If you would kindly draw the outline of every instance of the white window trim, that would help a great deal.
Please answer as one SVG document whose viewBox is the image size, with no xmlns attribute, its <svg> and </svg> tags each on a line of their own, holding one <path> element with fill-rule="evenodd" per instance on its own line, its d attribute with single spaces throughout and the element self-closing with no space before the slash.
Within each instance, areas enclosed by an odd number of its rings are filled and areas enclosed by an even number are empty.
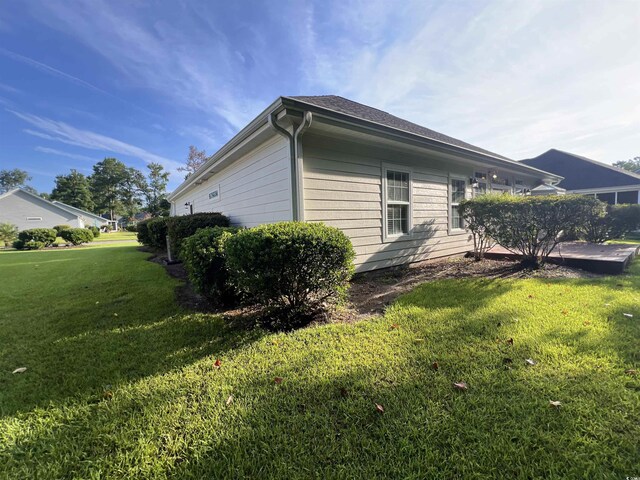
<svg viewBox="0 0 640 480">
<path fill-rule="evenodd" d="M 411 168 L 406 166 L 393 164 L 382 164 L 382 226 L 383 242 L 391 242 L 401 238 L 411 237 L 413 229 L 413 172 Z M 405 173 L 409 175 L 409 191 L 408 214 L 408 232 L 394 235 L 388 235 L 387 231 L 388 227 L 387 214 L 387 171 Z"/>
<path fill-rule="evenodd" d="M 468 178 L 462 175 L 454 174 L 449 174 L 447 193 L 448 191 L 447 208 L 447 215 L 448 223 L 447 221 L 448 231 L 448 235 L 458 235 L 466 233 L 466 228 L 452 228 L 452 220 L 453 219 L 451 214 L 453 206 L 452 197 L 452 180 L 460 180 L 464 182 L 465 186 L 464 198 L 467 199 L 469 198 L 469 191 Z"/>
</svg>

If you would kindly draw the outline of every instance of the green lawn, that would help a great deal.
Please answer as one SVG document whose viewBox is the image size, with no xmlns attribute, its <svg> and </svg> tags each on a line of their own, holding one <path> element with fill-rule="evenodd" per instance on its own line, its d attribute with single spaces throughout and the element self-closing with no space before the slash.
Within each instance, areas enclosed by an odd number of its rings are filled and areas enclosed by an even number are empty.
<svg viewBox="0 0 640 480">
<path fill-rule="evenodd" d="M 106 233 L 101 233 L 100 236 L 94 239 L 94 242 L 101 242 L 119 240 L 128 240 L 137 241 L 137 234 L 134 232 L 130 232 L 122 230 L 121 231 Z"/>
<path fill-rule="evenodd" d="M 586 280 L 449 280 L 427 283 L 397 301 L 383 317 L 368 321 L 312 327 L 289 334 L 270 334 L 227 326 L 218 316 L 181 312 L 172 302 L 176 282 L 132 246 L 105 246 L 62 251 L 0 253 L 0 333 L 0 478 L 494 478 L 622 478 L 640 475 L 640 378 L 624 372 L 640 366 L 640 265 L 637 261 L 628 276 Z M 469 390 L 457 392 L 451 383 L 465 381 Z M 16 367 L 28 367 L 24 374 L 11 374 Z M 562 402 L 561 408 L 550 408 L 549 400 Z M 525 366 L 528 357 L 536 364 Z"/>
</svg>

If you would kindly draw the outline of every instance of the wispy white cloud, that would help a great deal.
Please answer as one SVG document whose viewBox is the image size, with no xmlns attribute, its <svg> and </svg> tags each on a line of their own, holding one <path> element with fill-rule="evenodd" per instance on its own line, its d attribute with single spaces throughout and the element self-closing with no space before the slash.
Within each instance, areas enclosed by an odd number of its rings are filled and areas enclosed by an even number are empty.
<svg viewBox="0 0 640 480">
<path fill-rule="evenodd" d="M 125 155 L 142 160 L 147 163 L 156 162 L 161 164 L 170 171 L 175 171 L 180 163 L 150 152 L 144 149 L 117 139 L 97 133 L 76 128 L 66 123 L 31 114 L 11 110 L 7 110 L 17 117 L 29 124 L 36 129 L 24 129 L 25 133 L 41 138 L 88 149 Z"/>
<path fill-rule="evenodd" d="M 639 148 L 630 136 L 640 128 L 640 81 L 640 63 L 636 60 L 640 45 L 640 2 L 618 2 L 613 9 L 611 4 L 594 2 L 525 2 L 515 1 L 430 3 L 408 0 L 399 10 L 394 2 L 342 2 L 338 10 L 327 9 L 329 18 L 324 20 L 340 29 L 334 36 L 338 41 L 326 41 L 321 21 L 312 22 L 312 27 L 318 31 L 307 36 L 311 41 L 299 43 L 300 48 L 310 49 L 301 56 L 315 59 L 307 66 L 314 72 L 305 78 L 308 89 L 336 92 L 514 158 L 534 156 L 552 147 L 563 148 L 587 155 L 597 152 L 602 160 L 613 161 L 632 155 Z M 351 24 L 355 26 L 356 33 L 348 31 Z"/>
<path fill-rule="evenodd" d="M 38 61 L 9 50 L 0 47 L 0 55 L 7 57 L 33 67 L 50 75 L 58 77 L 75 84 L 101 93 L 109 95 L 106 91 L 88 82 Z"/>
<path fill-rule="evenodd" d="M 95 157 L 67 152 L 48 147 L 36 146 L 34 150 L 42 153 L 49 154 L 66 157 L 72 159 L 85 161 L 96 162 L 100 158 Z M 32 134 L 37 132 L 30 131 Z"/>
<path fill-rule="evenodd" d="M 139 5 L 87 0 L 82 0 L 73 4 L 53 0 L 39 5 L 47 14 L 40 12 L 39 19 L 71 35 L 109 61 L 116 70 L 125 75 L 129 84 L 135 88 L 142 88 L 159 93 L 167 100 L 200 111 L 201 121 L 226 122 L 235 131 L 241 128 L 269 102 L 247 92 L 246 73 L 236 67 L 247 60 L 231 43 L 222 31 L 205 22 L 207 17 L 202 17 L 186 8 L 180 8 L 180 18 L 156 18 L 150 21 L 148 11 Z"/>
</svg>

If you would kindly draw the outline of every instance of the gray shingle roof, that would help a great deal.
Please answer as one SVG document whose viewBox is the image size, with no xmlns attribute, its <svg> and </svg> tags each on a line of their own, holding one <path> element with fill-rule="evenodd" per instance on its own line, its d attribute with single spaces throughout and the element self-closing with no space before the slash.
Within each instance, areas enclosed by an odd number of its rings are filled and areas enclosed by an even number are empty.
<svg viewBox="0 0 640 480">
<path fill-rule="evenodd" d="M 403 119 L 390 114 L 386 112 L 339 96 L 331 95 L 326 95 L 322 96 L 300 96 L 286 97 L 294 100 L 326 109 L 410 133 L 432 140 L 463 148 L 471 151 L 498 158 L 508 160 L 508 158 L 435 131 Z"/>
<path fill-rule="evenodd" d="M 575 190 L 612 187 L 635 185 L 640 184 L 640 175 L 578 155 L 554 149 L 552 149 L 537 157 L 520 161 L 527 165 L 562 176 L 564 178 L 558 185 L 568 190 Z"/>
</svg>

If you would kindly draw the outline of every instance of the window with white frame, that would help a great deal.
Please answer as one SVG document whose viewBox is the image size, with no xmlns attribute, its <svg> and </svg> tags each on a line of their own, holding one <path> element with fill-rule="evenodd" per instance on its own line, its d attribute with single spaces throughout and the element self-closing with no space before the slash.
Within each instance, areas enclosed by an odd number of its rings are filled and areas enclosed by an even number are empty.
<svg viewBox="0 0 640 480">
<path fill-rule="evenodd" d="M 463 220 L 458 209 L 460 202 L 464 200 L 466 195 L 466 181 L 461 179 L 452 178 L 450 181 L 450 215 L 451 229 L 456 230 L 463 229 L 464 225 Z"/>
<path fill-rule="evenodd" d="M 401 171 L 391 170 L 386 170 L 385 183 L 386 207 L 384 223 L 385 222 L 386 236 L 390 237 L 408 234 L 410 230 L 411 222 L 411 182 L 410 173 Z"/>
</svg>

